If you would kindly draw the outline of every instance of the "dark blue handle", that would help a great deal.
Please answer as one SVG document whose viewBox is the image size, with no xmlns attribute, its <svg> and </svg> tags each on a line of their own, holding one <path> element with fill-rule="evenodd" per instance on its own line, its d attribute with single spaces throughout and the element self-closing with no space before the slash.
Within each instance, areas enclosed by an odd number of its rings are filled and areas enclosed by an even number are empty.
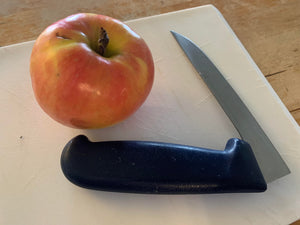
<svg viewBox="0 0 300 225">
<path fill-rule="evenodd" d="M 262 192 L 266 190 L 267 186 L 253 153 L 249 144 L 239 139 L 233 138 L 228 141 L 224 151 L 205 149 L 197 147 L 158 142 L 128 141 L 90 142 L 86 136 L 81 135 L 74 138 L 64 147 L 61 158 L 61 166 L 64 174 L 72 183 L 85 188 L 108 191 L 135 193 L 168 194 L 222 193 L 255 192 Z"/>
</svg>

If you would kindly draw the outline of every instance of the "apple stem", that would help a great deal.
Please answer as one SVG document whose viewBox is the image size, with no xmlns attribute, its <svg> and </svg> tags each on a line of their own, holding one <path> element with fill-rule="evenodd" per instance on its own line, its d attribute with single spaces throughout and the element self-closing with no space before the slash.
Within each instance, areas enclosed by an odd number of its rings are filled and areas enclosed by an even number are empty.
<svg viewBox="0 0 300 225">
<path fill-rule="evenodd" d="M 98 42 L 99 47 L 98 48 L 98 53 L 102 56 L 104 56 L 104 53 L 107 46 L 109 42 L 109 38 L 106 31 L 103 27 L 101 27 L 100 36 Z"/>
</svg>

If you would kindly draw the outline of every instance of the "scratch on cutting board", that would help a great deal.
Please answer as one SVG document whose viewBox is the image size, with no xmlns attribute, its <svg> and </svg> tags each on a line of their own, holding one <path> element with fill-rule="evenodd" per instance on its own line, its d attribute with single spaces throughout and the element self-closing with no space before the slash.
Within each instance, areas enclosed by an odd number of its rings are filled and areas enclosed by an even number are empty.
<svg viewBox="0 0 300 225">
<path fill-rule="evenodd" d="M 261 89 L 262 87 L 262 89 L 266 88 L 266 84 L 263 83 L 263 84 L 258 85 L 254 88 L 257 89 Z"/>
<path fill-rule="evenodd" d="M 299 150 L 299 149 L 292 147 L 294 148 L 290 148 L 288 153 L 281 153 L 281 156 L 287 157 L 285 156 L 289 157 L 294 158 L 292 159 L 299 158 L 300 158 L 300 155 L 297 155 L 297 153 Z"/>
<path fill-rule="evenodd" d="M 170 134 L 169 130 L 164 129 L 164 125 L 163 127 L 164 122 L 158 123 L 156 123 L 162 126 L 156 127 L 151 126 L 154 125 L 152 124 L 150 125 L 143 120 L 136 118 L 138 122 L 137 125 L 139 128 L 145 130 L 146 132 L 147 133 L 154 134 L 150 136 L 159 137 L 165 137 L 171 140 L 177 141 L 179 139 L 171 135 Z M 158 116 L 157 118 L 159 118 Z"/>
<path fill-rule="evenodd" d="M 164 58 L 159 57 L 161 58 L 157 58 L 154 60 L 154 64 L 156 64 L 164 60 L 162 59 Z"/>
<path fill-rule="evenodd" d="M 210 92 L 208 95 L 204 96 L 202 97 L 204 98 L 199 99 L 195 104 L 196 107 L 201 107 L 203 103 L 204 103 L 214 97 L 213 96 Z"/>
<path fill-rule="evenodd" d="M 33 175 L 26 181 L 26 184 L 25 182 L 22 188 L 23 190 L 27 189 L 28 186 L 37 178 L 37 174 Z"/>
<path fill-rule="evenodd" d="M 200 99 L 199 98 L 199 102 L 197 103 L 202 103 L 207 101 L 209 99 L 213 97 L 212 93 L 211 93 L 207 94 L 207 95 Z"/>
<path fill-rule="evenodd" d="M 202 50 L 202 48 L 208 46 L 212 44 L 212 41 L 207 41 L 203 43 L 199 46 Z"/>
<path fill-rule="evenodd" d="M 1 89 L 8 93 L 9 95 L 14 97 L 18 99 L 18 95 L 13 92 L 10 90 L 6 88 L 4 87 L 6 86 L 1 86 Z"/>
<path fill-rule="evenodd" d="M 151 113 L 147 114 L 146 114 L 142 117 L 137 116 L 134 118 L 135 122 L 135 126 L 136 126 L 140 129 L 145 131 L 144 133 L 148 136 L 156 137 L 160 139 L 161 138 L 168 138 L 169 140 L 178 141 L 178 138 L 175 136 L 171 134 L 174 132 L 170 132 L 170 129 L 168 129 L 168 125 L 166 128 L 166 124 L 172 124 L 173 128 L 172 130 L 176 131 L 181 129 L 176 122 L 177 121 L 173 121 L 172 117 L 170 117 L 170 114 L 174 113 L 178 113 L 178 109 L 175 109 L 171 107 L 167 107 L 167 109 L 163 109 L 159 108 L 155 109 L 153 107 Z M 148 117 L 147 121 L 143 118 Z M 165 113 L 168 112 L 167 114 Z"/>
</svg>

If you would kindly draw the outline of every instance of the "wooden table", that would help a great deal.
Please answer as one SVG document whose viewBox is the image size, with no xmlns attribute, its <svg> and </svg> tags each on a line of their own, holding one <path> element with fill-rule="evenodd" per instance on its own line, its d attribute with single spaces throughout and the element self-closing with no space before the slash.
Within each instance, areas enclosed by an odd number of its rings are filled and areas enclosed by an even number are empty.
<svg viewBox="0 0 300 225">
<path fill-rule="evenodd" d="M 62 1 L 58 0 L 29 0 L 25 1 L 19 0 L 3 0 L 1 4 L 0 13 L 0 46 L 4 46 L 17 43 L 36 39 L 39 34 L 49 25 L 54 22 L 71 14 L 82 12 L 91 12 L 111 16 L 121 20 L 126 20 L 158 14 L 208 4 L 213 4 L 219 9 L 243 44 L 296 121 L 300 125 L 300 28 L 300 0 L 201 0 L 154 0 L 150 1 L 142 0 L 84 0 L 66 0 Z M 293 225 L 300 225 L 300 221 L 296 221 Z"/>
</svg>

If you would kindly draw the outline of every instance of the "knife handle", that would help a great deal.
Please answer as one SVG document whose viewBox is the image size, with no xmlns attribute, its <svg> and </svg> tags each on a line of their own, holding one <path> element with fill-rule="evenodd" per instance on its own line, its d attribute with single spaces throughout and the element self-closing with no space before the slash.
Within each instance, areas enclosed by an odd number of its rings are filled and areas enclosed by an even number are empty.
<svg viewBox="0 0 300 225">
<path fill-rule="evenodd" d="M 207 149 L 196 147 L 167 143 L 139 141 L 121 141 L 91 142 L 85 135 L 79 135 L 68 142 L 64 148 L 61 157 L 61 164 L 62 170 L 67 179 L 78 186 L 85 188 L 106 191 L 134 193 L 163 194 L 183 194 L 226 193 L 257 192 L 262 192 L 266 190 L 267 186 L 253 153 L 249 144 L 239 139 L 235 138 L 229 139 L 227 143 L 224 151 Z"/>
</svg>

